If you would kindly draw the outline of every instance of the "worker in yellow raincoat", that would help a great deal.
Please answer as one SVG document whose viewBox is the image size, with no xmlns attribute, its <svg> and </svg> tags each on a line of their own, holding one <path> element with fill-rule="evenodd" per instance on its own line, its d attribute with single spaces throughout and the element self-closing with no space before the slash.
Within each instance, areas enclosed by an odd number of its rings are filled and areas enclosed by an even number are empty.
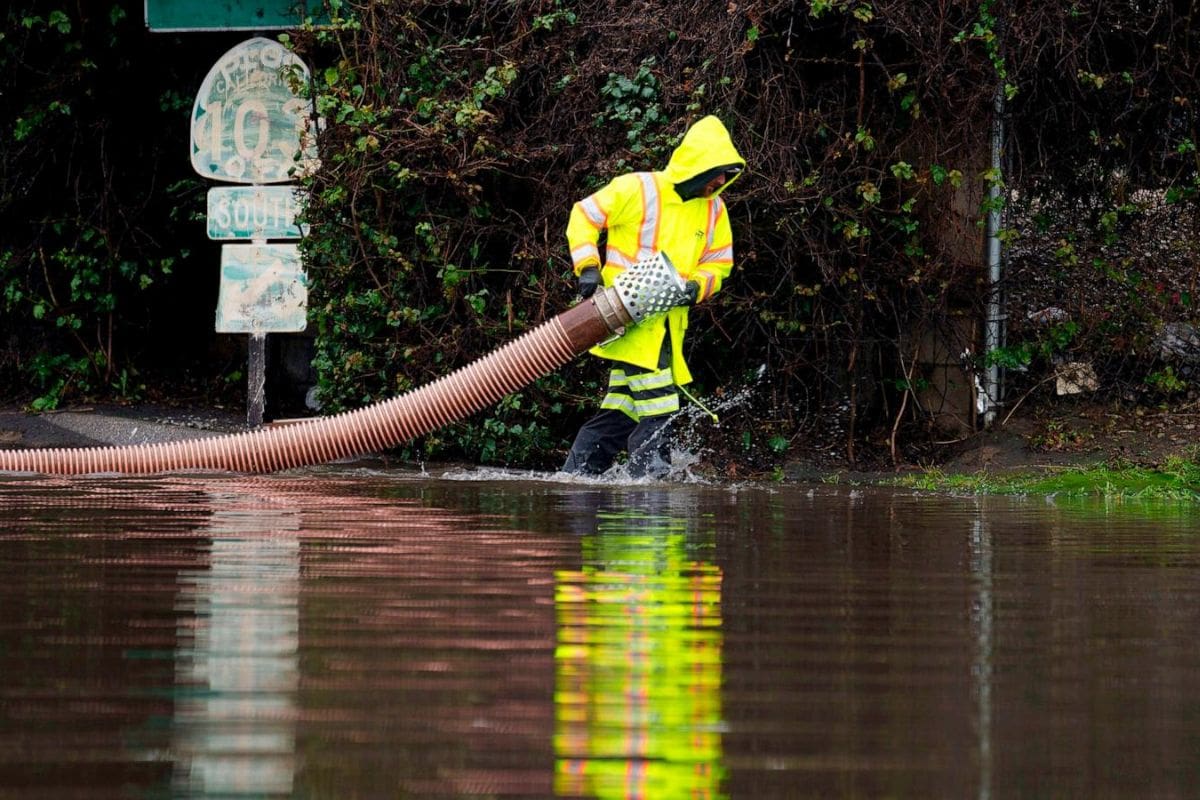
<svg viewBox="0 0 1200 800">
<path fill-rule="evenodd" d="M 726 207 L 719 195 L 743 171 L 746 162 L 738 153 L 725 126 L 715 116 L 706 116 L 690 127 L 662 171 L 623 174 L 573 206 L 566 230 L 580 295 L 589 298 L 601 283 L 610 285 L 616 274 L 661 250 L 688 283 L 693 305 L 707 300 L 720 290 L 733 265 L 732 237 Z M 622 450 L 628 450 L 631 475 L 663 475 L 669 467 L 670 443 L 665 424 L 680 405 L 678 388 L 692 381 L 682 350 L 689 309 L 682 306 L 643 321 L 620 338 L 590 350 L 594 355 L 614 361 L 600 412 L 580 428 L 562 470 L 573 473 L 598 474 L 608 469 Z M 599 248 L 602 231 L 607 233 L 603 258 Z"/>
</svg>

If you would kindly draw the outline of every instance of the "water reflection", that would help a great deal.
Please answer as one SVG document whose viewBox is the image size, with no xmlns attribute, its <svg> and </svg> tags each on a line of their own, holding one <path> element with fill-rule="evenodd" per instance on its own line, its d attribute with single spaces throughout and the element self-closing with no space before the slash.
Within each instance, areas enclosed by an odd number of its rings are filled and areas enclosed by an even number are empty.
<svg viewBox="0 0 1200 800">
<path fill-rule="evenodd" d="M 636 502 L 622 510 L 597 510 L 594 530 L 583 536 L 581 569 L 558 571 L 555 603 L 558 620 L 555 705 L 555 790 L 558 795 L 609 798 L 717 797 L 724 777 L 721 744 L 721 569 L 697 556 L 685 518 L 646 510 Z M 586 522 L 587 514 L 574 518 Z"/>
<path fill-rule="evenodd" d="M 283 797 L 292 795 L 296 758 L 296 694 L 299 684 L 299 543 L 300 513 L 294 508 L 274 508 L 250 495 L 219 493 L 213 499 L 207 566 L 181 572 L 178 606 L 181 611 L 172 748 L 176 760 L 175 789 L 191 796 L 226 796 Z"/>
<path fill-rule="evenodd" d="M 951 498 L 829 487 L 767 491 L 704 487 L 637 488 L 543 483 L 481 483 L 337 472 L 253 479 L 225 476 L 0 481 L 0 798 L 31 800 L 192 797 L 853 797 L 1186 797 L 1200 772 L 1200 648 L 1200 512 L 1193 508 L 1120 509 L 1018 498 Z"/>
<path fill-rule="evenodd" d="M 985 514 L 980 513 L 973 521 L 970 539 L 970 565 L 975 591 L 971 611 L 971 621 L 975 629 L 976 649 L 972 670 L 976 699 L 977 755 L 979 770 L 977 797 L 981 800 L 990 800 L 993 761 L 992 752 L 992 696 L 994 632 L 993 570 L 993 548 L 992 533 Z"/>
</svg>

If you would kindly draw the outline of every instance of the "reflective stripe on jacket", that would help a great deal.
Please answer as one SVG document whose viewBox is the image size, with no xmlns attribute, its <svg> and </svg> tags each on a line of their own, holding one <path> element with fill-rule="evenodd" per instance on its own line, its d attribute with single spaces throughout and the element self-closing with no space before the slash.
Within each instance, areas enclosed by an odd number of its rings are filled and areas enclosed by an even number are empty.
<svg viewBox="0 0 1200 800">
<path fill-rule="evenodd" d="M 745 166 L 721 121 L 710 115 L 690 127 L 663 171 L 624 174 L 573 206 L 567 228 L 567 238 L 576 275 L 588 266 L 601 266 L 598 242 L 602 231 L 608 231 L 602 274 L 606 287 L 616 275 L 636 262 L 662 250 L 684 278 L 700 283 L 699 303 L 718 292 L 733 266 L 732 235 L 724 202 L 717 195 L 732 182 L 731 178 L 714 196 L 683 200 L 675 190 L 675 185 L 714 168 L 731 165 Z M 669 329 L 672 348 L 672 368 L 676 383 L 682 386 L 693 379 L 681 353 L 688 317 L 687 308 L 679 308 L 646 320 L 612 343 L 591 349 L 593 354 L 650 369 L 656 368 L 663 337 Z"/>
</svg>

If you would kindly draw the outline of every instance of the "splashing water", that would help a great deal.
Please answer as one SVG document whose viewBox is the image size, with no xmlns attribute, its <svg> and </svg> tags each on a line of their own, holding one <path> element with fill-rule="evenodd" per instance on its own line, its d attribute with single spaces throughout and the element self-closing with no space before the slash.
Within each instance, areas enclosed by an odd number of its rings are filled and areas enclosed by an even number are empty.
<svg viewBox="0 0 1200 800">
<path fill-rule="evenodd" d="M 438 476 L 443 479 L 462 481 L 533 481 L 601 486 L 633 486 L 666 483 L 704 485 L 713 485 L 716 481 L 697 473 L 698 467 L 715 451 L 706 444 L 708 427 L 720 427 L 720 422 L 713 422 L 708 410 L 696 404 L 687 404 L 672 416 L 669 424 L 665 426 L 647 442 L 652 448 L 658 437 L 669 436 L 669 463 L 655 453 L 642 474 L 633 474 L 627 461 L 618 463 L 599 475 L 584 475 L 559 471 L 551 472 L 493 467 L 452 467 Z M 767 369 L 764 363 L 756 371 L 754 383 L 711 400 L 704 398 L 705 405 L 719 415 L 726 414 L 732 416 L 749 409 L 763 382 Z"/>
</svg>

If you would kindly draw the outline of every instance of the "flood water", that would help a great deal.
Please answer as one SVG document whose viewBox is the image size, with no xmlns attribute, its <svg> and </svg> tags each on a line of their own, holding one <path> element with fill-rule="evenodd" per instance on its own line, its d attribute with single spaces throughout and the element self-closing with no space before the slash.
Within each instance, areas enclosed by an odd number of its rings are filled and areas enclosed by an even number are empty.
<svg viewBox="0 0 1200 800">
<path fill-rule="evenodd" d="M 610 485 L 469 472 L 439 476 L 329 469 L 271 477 L 0 478 L 0 798 L 296 797 L 301 798 L 524 797 L 668 798 L 931 797 L 1195 797 L 1200 773 L 1200 512 L 1189 506 L 1112 505 L 1055 499 L 951 497 L 827 486 Z"/>
</svg>

